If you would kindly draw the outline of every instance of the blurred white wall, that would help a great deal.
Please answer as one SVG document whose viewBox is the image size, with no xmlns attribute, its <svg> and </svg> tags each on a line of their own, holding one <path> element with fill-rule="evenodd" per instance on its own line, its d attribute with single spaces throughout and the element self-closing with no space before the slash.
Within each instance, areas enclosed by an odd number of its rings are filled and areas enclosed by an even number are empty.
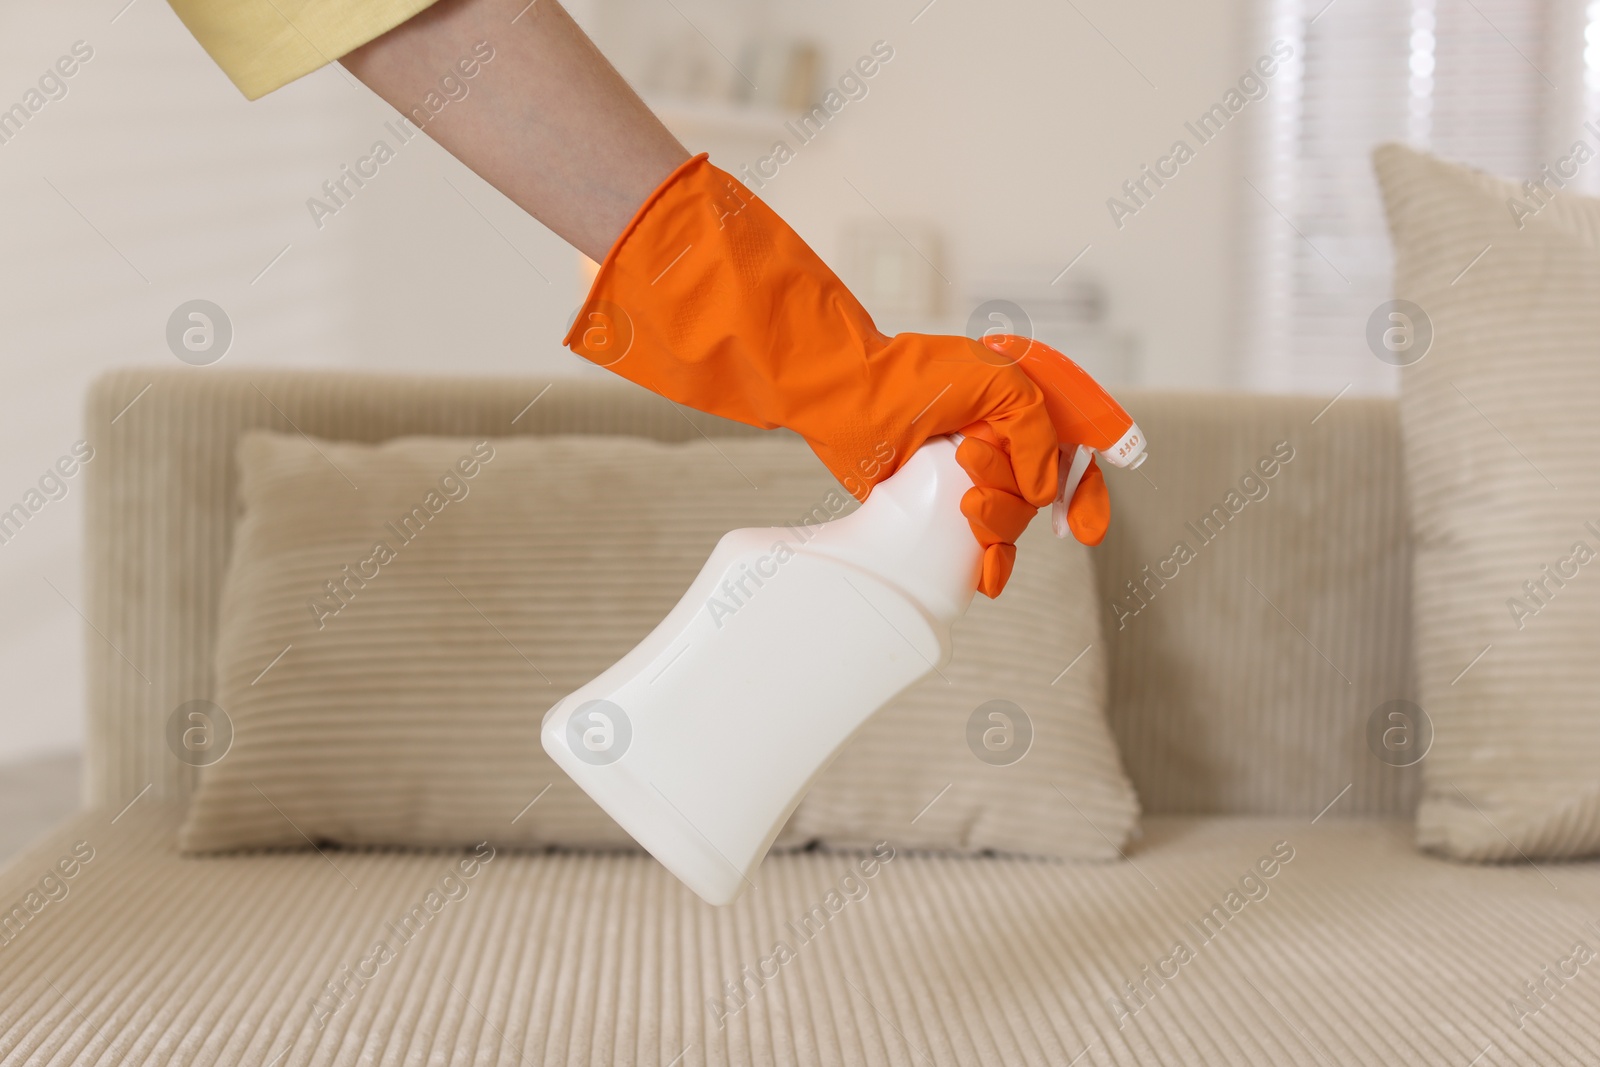
<svg viewBox="0 0 1600 1067">
<path fill-rule="evenodd" d="M 823 81 L 834 81 L 879 38 L 892 44 L 896 55 L 871 81 L 867 98 L 849 104 L 819 138 L 803 148 L 762 193 L 853 283 L 840 241 L 844 223 L 871 220 L 874 207 L 898 222 L 921 219 L 941 230 L 953 312 L 946 328 L 961 330 L 973 305 L 967 289 L 990 278 L 1026 275 L 1045 287 L 1087 246 L 1091 246 L 1064 280 L 1087 277 L 1105 286 L 1114 325 L 1137 336 L 1141 380 L 1172 385 L 1222 386 L 1234 380 L 1235 220 L 1248 130 L 1230 128 L 1120 229 L 1112 223 L 1105 201 L 1185 134 L 1181 125 L 1215 101 L 1266 44 L 1243 41 L 1248 0 L 1122 4 L 1101 0 L 1063 4 L 1040 0 L 976 4 L 962 0 L 868 3 L 824 2 L 779 6 L 785 28 L 824 40 Z M 718 25 L 707 4 L 677 2 L 713 38 Z"/>
<path fill-rule="evenodd" d="M 382 137 L 391 112 L 337 68 L 325 69 L 252 105 L 240 97 L 160 0 L 94 0 L 66 5 L 20 0 L 0 7 L 0 108 L 10 107 L 81 40 L 94 54 L 0 151 L 0 509 L 18 500 L 86 432 L 79 413 L 85 384 L 108 365 L 173 362 L 164 334 L 172 309 L 195 297 L 214 301 L 230 315 L 236 335 L 224 363 L 442 373 L 601 374 L 558 347 L 582 285 L 576 254 L 423 138 L 408 143 L 340 213 L 316 228 L 305 200 Z M 754 30 L 814 39 L 822 47 L 821 79 L 831 83 L 880 39 L 891 43 L 895 58 L 761 193 L 829 259 L 843 261 L 848 227 L 884 216 L 937 234 L 951 328 L 960 329 L 976 280 L 1012 275 L 1044 287 L 1088 245 L 1068 277 L 1102 283 L 1115 327 L 1137 339 L 1143 383 L 1224 387 L 1238 379 L 1237 218 L 1248 123 L 1233 125 L 1119 231 L 1105 201 L 1183 134 L 1182 125 L 1216 100 L 1268 42 L 1246 40 L 1247 0 L 1150 3 L 934 0 L 773 4 Z M 74 485 L 0 551 L 0 761 L 79 745 L 81 737 L 81 651 L 86 629 L 80 618 L 81 491 Z M 731 57 L 739 57 L 753 25 L 747 6 L 728 0 L 641 0 Z M 756 121 L 738 135 L 681 124 L 683 137 L 730 169 L 755 160 L 784 132 Z M 606 47 L 628 52 L 598 6 L 573 5 Z"/>
</svg>

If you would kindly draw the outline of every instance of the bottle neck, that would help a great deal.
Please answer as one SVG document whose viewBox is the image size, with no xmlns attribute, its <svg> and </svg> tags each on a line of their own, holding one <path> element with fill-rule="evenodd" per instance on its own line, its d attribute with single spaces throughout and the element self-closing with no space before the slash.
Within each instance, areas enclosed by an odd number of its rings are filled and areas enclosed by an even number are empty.
<svg viewBox="0 0 1600 1067">
<path fill-rule="evenodd" d="M 982 567 L 982 551 L 960 509 L 961 497 L 974 485 L 955 458 L 957 441 L 947 436 L 929 439 L 896 473 L 873 488 L 866 502 L 849 515 L 822 525 L 802 549 L 860 567 L 903 591 L 934 619 L 948 626 L 964 613 L 974 594 Z"/>
</svg>

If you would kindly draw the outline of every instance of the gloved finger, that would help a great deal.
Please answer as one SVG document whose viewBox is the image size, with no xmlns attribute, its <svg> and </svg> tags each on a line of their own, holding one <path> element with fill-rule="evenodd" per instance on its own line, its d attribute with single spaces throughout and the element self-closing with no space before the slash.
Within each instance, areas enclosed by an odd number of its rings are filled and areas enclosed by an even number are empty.
<svg viewBox="0 0 1600 1067">
<path fill-rule="evenodd" d="M 1094 546 L 1100 544 L 1107 532 L 1110 520 L 1110 501 L 1103 475 L 1095 460 L 1091 460 L 1068 505 L 1068 525 L 1076 539 L 1085 545 Z"/>
<path fill-rule="evenodd" d="M 992 335 L 985 338 L 985 344 L 994 354 L 992 358 L 1016 367 L 1038 386 L 1059 441 L 1103 449 L 1111 447 L 1127 429 L 1126 415 L 1109 395 L 1079 366 L 1059 351 L 1041 342 L 1013 335 Z"/>
<path fill-rule="evenodd" d="M 1042 507 L 1053 499 L 1057 487 L 1058 437 L 1044 393 L 1032 377 L 986 343 L 980 344 L 966 338 L 950 338 L 955 344 L 941 350 L 939 362 L 954 377 L 948 388 L 918 415 L 917 424 L 931 427 L 930 433 L 948 433 L 981 421 L 993 432 L 991 442 L 1009 458 L 1021 496 Z M 952 415 L 962 421 L 948 421 Z"/>
<path fill-rule="evenodd" d="M 977 591 L 992 599 L 999 595 L 1006 585 L 1012 572 L 1015 558 L 1015 545 L 1007 543 L 999 543 L 989 546 L 985 549 Z"/>
<path fill-rule="evenodd" d="M 1037 513 L 1037 509 L 1023 499 L 1003 490 L 975 486 L 964 494 L 961 501 L 961 510 L 968 520 L 976 539 L 986 548 L 993 544 L 1015 542 Z"/>
<path fill-rule="evenodd" d="M 963 431 L 964 439 L 957 451 L 957 459 L 975 485 L 963 495 L 962 508 L 977 539 L 984 548 L 978 591 L 992 598 L 997 597 L 1006 585 L 1014 565 L 1015 555 L 1014 542 L 1038 511 L 1016 493 L 1015 476 L 1008 459 L 996 443 L 997 439 L 985 424 L 980 423 Z"/>
<path fill-rule="evenodd" d="M 1035 399 L 1028 403 L 983 415 L 983 420 L 999 441 L 999 446 L 1009 459 L 1021 496 L 1037 507 L 1047 506 L 1053 500 L 1057 487 L 1059 448 L 1057 433 L 1040 394 L 1034 386 Z"/>
<path fill-rule="evenodd" d="M 1021 498 L 1021 493 L 1008 457 L 1003 452 L 986 424 L 979 423 L 963 431 L 964 439 L 956 451 L 956 459 L 976 486 L 1005 490 Z"/>
</svg>

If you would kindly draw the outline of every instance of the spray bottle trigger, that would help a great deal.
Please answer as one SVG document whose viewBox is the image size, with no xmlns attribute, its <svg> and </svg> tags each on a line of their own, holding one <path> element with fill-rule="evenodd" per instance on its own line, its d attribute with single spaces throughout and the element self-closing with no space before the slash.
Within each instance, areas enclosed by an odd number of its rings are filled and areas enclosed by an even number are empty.
<svg viewBox="0 0 1600 1067">
<path fill-rule="evenodd" d="M 1068 520 L 1069 505 L 1073 495 L 1082 479 L 1094 454 L 1093 450 L 1083 445 L 1071 446 L 1061 445 L 1058 467 L 1058 490 L 1052 508 L 1052 529 L 1058 539 L 1065 539 L 1071 532 Z"/>
</svg>

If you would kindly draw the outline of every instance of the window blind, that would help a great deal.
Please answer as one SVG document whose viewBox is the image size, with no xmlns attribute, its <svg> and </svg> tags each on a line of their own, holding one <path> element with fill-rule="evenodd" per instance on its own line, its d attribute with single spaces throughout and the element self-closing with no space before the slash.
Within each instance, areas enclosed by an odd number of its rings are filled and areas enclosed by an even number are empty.
<svg viewBox="0 0 1600 1067">
<path fill-rule="evenodd" d="M 1373 146 L 1393 139 L 1516 181 L 1531 178 L 1564 154 L 1580 135 L 1599 148 L 1600 137 L 1583 129 L 1600 107 L 1600 0 L 1262 0 L 1255 23 L 1263 40 L 1285 39 L 1296 49 L 1254 139 L 1243 198 L 1247 256 L 1243 385 L 1270 391 L 1385 393 L 1397 388 L 1399 374 L 1365 347 L 1365 324 L 1376 307 L 1391 296 L 1391 252 L 1369 155 Z M 1568 189 L 1596 188 L 1600 160 L 1594 160 Z"/>
</svg>

